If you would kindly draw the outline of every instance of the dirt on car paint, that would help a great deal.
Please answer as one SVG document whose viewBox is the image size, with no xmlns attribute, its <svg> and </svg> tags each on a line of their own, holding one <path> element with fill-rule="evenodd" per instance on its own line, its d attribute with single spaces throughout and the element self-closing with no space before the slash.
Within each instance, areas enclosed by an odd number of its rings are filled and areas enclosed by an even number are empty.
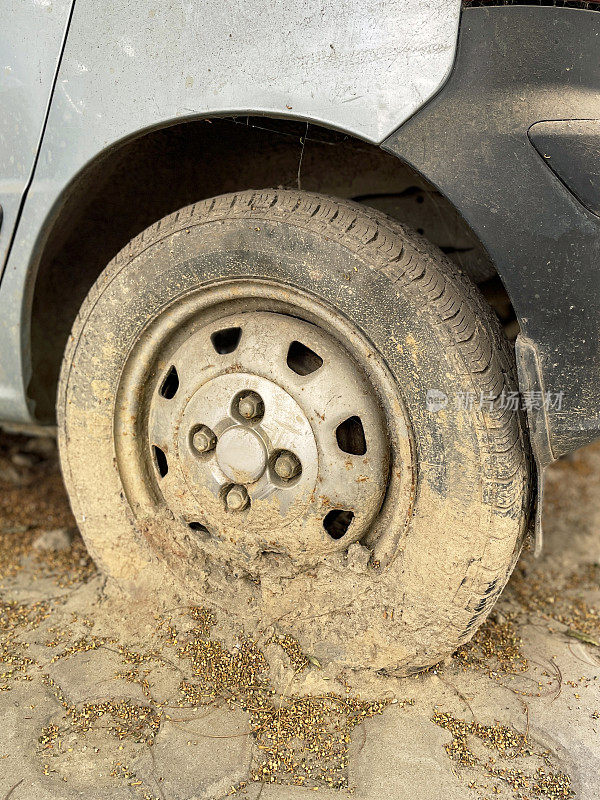
<svg viewBox="0 0 600 800">
<path fill-rule="evenodd" d="M 0 790 L 17 800 L 39 790 L 76 798 L 94 789 L 96 796 L 152 798 L 250 796 L 287 786 L 355 792 L 355 797 L 371 799 L 365 775 L 383 769 L 377 759 L 362 763 L 369 744 L 389 723 L 422 726 L 427 741 L 413 744 L 440 765 L 451 764 L 447 797 L 455 797 L 449 782 L 459 777 L 462 791 L 476 797 L 557 798 L 590 797 L 585 768 L 556 733 L 548 732 L 548 707 L 555 716 L 567 696 L 572 721 L 589 741 L 600 714 L 598 646 L 600 642 L 599 566 L 589 555 L 599 554 L 598 517 L 593 504 L 600 487 L 597 477 L 600 449 L 593 448 L 556 465 L 549 480 L 548 549 L 542 562 L 525 553 L 493 614 L 471 641 L 443 663 L 411 678 L 397 679 L 362 670 L 342 670 L 303 650 L 293 638 L 266 626 L 250 635 L 216 604 L 165 608 L 123 596 L 97 572 L 76 532 L 61 485 L 52 441 L 2 437 L 0 459 L 0 605 L 0 730 L 14 732 L 0 739 Z M 208 761 L 223 742 L 228 744 L 219 771 Z M 438 729 L 446 736 L 442 746 L 428 751 Z M 204 762 L 188 757 L 201 746 L 208 755 Z M 578 506 L 568 499 L 577 491 Z"/>
</svg>

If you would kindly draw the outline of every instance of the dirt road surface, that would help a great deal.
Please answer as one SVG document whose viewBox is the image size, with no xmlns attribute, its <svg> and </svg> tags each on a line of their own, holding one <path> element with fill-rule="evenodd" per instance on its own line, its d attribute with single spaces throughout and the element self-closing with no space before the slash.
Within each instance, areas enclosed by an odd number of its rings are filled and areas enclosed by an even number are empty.
<svg viewBox="0 0 600 800">
<path fill-rule="evenodd" d="M 525 551 L 509 584 L 487 623 L 470 643 L 440 665 L 414 677 L 394 680 L 364 673 L 342 674 L 268 627 L 245 639 L 215 609 L 172 607 L 123 597 L 96 572 L 76 531 L 64 493 L 52 440 L 2 436 L 0 440 L 0 800 L 72 800 L 76 798 L 156 800 L 218 800 L 231 796 L 259 800 L 301 800 L 314 797 L 362 800 L 463 800 L 483 798 L 598 798 L 600 789 L 600 446 L 591 447 L 553 466 L 548 479 L 545 550 L 540 560 Z"/>
</svg>

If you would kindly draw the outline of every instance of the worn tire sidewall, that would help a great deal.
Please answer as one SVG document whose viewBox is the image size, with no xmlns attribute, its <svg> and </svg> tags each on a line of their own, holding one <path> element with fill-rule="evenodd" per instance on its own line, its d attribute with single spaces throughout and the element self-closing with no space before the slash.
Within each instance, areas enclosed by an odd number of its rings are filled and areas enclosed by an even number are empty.
<svg viewBox="0 0 600 800">
<path fill-rule="evenodd" d="M 474 388 L 458 349 L 432 311 L 415 302 L 414 296 L 373 264 L 368 252 L 327 237 L 326 232 L 256 214 L 250 218 L 201 221 L 155 238 L 133 254 L 126 249 L 100 277 L 83 310 L 63 365 L 58 407 L 61 460 L 74 512 L 90 552 L 101 568 L 133 594 L 147 582 L 161 585 L 167 572 L 136 527 L 135 517 L 125 498 L 116 460 L 113 434 L 115 397 L 127 357 L 148 322 L 178 297 L 213 281 L 243 277 L 269 278 L 310 291 L 353 321 L 382 355 L 398 383 L 410 420 L 417 451 L 418 479 L 414 509 L 402 541 L 401 554 L 388 569 L 395 573 L 402 618 L 405 661 L 428 663 L 466 639 L 469 622 L 488 578 L 502 588 L 522 526 L 522 519 L 498 513 L 498 509 L 484 501 L 484 480 L 492 478 L 484 421 L 475 411 L 457 407 L 455 399 Z M 447 407 L 437 412 L 428 411 L 425 400 L 428 389 L 442 390 L 450 399 Z"/>
</svg>

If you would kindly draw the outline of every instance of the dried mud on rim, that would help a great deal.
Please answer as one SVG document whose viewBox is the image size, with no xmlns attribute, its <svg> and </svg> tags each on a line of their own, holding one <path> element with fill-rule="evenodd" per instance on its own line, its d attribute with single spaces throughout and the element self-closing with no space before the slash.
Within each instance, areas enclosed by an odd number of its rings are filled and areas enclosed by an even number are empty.
<svg viewBox="0 0 600 800">
<path fill-rule="evenodd" d="M 53 442 L 3 436 L 0 455 L 0 797 L 81 797 L 93 790 L 95 797 L 176 798 L 296 798 L 294 792 L 315 789 L 326 796 L 352 793 L 355 798 L 388 797 L 417 797 L 411 763 L 422 762 L 424 787 L 437 781 L 447 797 L 565 798 L 591 796 L 586 768 L 559 732 L 548 730 L 551 718 L 570 713 L 583 742 L 593 741 L 600 715 L 600 630 L 599 565 L 589 556 L 599 552 L 598 518 L 589 515 L 600 489 L 598 447 L 555 466 L 548 512 L 554 527 L 546 556 L 538 563 L 526 552 L 494 612 L 472 641 L 444 663 L 410 679 L 388 679 L 367 673 L 345 672 L 302 651 L 294 640 L 271 629 L 251 638 L 240 633 L 218 609 L 176 606 L 167 609 L 122 597 L 98 575 L 75 531 L 60 481 Z M 568 498 L 579 492 L 578 507 Z"/>
</svg>

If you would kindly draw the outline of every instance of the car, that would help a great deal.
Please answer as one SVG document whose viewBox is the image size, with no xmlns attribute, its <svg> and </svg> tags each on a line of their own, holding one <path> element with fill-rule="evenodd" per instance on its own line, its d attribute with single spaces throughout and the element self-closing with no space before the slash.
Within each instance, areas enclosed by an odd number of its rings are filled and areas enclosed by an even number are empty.
<svg viewBox="0 0 600 800">
<path fill-rule="evenodd" d="M 404 676 L 436 663 L 472 637 L 505 585 L 530 530 L 539 550 L 544 471 L 551 462 L 600 437 L 600 2 L 474 2 L 415 0 L 212 3 L 3 0 L 0 179 L 2 278 L 0 285 L 0 419 L 6 428 L 40 432 L 56 427 L 64 479 L 74 514 L 90 553 L 111 582 L 135 601 L 175 596 L 220 608 L 250 631 L 271 629 L 296 640 L 317 659 Z"/>
</svg>

